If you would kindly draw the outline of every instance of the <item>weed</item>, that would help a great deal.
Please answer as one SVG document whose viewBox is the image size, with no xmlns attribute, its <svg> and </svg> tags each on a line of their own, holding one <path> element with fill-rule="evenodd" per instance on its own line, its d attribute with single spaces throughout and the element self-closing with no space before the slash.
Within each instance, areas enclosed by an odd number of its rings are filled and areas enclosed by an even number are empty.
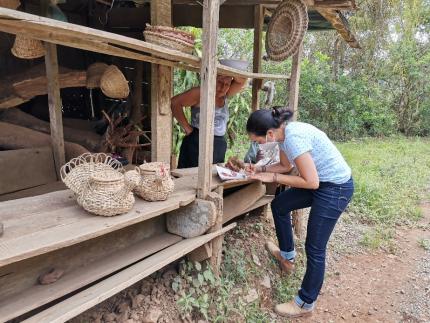
<svg viewBox="0 0 430 323">
<path fill-rule="evenodd" d="M 420 238 L 418 241 L 419 246 L 420 246 L 425 249 L 425 250 L 430 251 L 430 239 L 428 239 Z"/>
</svg>

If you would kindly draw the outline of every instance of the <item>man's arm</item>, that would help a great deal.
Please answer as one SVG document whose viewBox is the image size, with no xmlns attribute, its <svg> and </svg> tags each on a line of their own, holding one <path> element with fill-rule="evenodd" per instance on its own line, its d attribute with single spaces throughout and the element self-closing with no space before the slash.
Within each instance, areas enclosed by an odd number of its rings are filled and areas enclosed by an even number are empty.
<svg viewBox="0 0 430 323">
<path fill-rule="evenodd" d="M 238 93 L 241 92 L 247 82 L 247 78 L 235 77 L 234 77 L 229 89 L 226 95 L 227 95 L 227 97 L 233 96 Z"/>
<path fill-rule="evenodd" d="M 186 107 L 190 107 L 199 104 L 200 100 L 200 87 L 196 87 L 175 96 L 171 100 L 171 105 L 172 113 L 174 117 L 185 131 L 186 135 L 190 134 L 193 130 L 192 126 L 190 125 L 185 116 L 183 108 Z"/>
</svg>

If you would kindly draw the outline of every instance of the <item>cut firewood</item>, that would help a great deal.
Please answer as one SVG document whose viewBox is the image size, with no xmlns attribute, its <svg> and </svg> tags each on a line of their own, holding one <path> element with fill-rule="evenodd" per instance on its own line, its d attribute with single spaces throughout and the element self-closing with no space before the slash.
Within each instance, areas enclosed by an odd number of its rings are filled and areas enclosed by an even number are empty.
<svg viewBox="0 0 430 323">
<path fill-rule="evenodd" d="M 33 116 L 18 109 L 8 109 L 0 112 L 0 121 L 6 122 L 20 126 L 26 127 L 37 131 L 49 134 L 50 132 L 50 126 L 49 122 L 44 121 Z M 77 143 L 83 146 L 89 150 L 94 152 L 98 152 L 100 148 L 102 137 L 94 132 L 93 132 L 65 127 L 63 128 L 65 140 L 72 142 Z"/>
<path fill-rule="evenodd" d="M 0 148 L 5 149 L 15 149 L 26 148 L 41 147 L 51 145 L 51 138 L 49 135 L 33 130 L 23 127 L 4 122 L 0 122 Z M 89 151 L 80 145 L 75 143 L 65 142 L 66 160 L 69 160 L 82 154 Z"/>
<path fill-rule="evenodd" d="M 0 109 L 4 109 L 13 107 L 28 101 L 35 96 L 47 94 L 47 81 L 45 69 L 45 65 L 41 64 L 30 69 L 22 73 L 6 77 L 0 80 Z M 78 71 L 59 67 L 59 84 L 60 88 L 78 87 L 82 87 L 86 86 L 86 71 Z"/>
</svg>

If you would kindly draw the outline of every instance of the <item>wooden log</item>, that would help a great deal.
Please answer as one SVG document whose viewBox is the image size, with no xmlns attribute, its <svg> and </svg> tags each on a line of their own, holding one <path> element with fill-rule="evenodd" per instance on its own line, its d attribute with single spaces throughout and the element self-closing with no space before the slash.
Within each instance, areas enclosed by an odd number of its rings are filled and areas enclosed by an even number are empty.
<svg viewBox="0 0 430 323">
<path fill-rule="evenodd" d="M 12 149 L 31 148 L 49 146 L 51 145 L 51 138 L 49 135 L 23 127 L 18 126 L 3 122 L 0 122 L 0 147 L 4 149 Z M 89 151 L 81 146 L 75 143 L 65 142 L 64 146 L 65 148 L 65 156 L 67 160 L 69 160 L 82 154 Z"/>
<path fill-rule="evenodd" d="M 261 73 L 262 46 L 262 31 L 264 20 L 264 9 L 262 5 L 255 5 L 254 22 L 254 34 L 253 57 L 253 73 Z M 252 86 L 252 102 L 251 106 L 253 111 L 258 110 L 259 106 L 260 91 L 262 83 L 262 80 L 258 79 L 254 79 Z"/>
<path fill-rule="evenodd" d="M 216 83 L 216 72 L 217 60 L 216 56 L 217 50 L 218 25 L 219 21 L 219 0 L 205 0 L 203 7 L 203 25 L 202 44 L 203 42 L 201 69 L 200 76 L 201 76 L 200 99 L 199 142 L 199 164 L 197 193 L 199 198 L 205 198 L 211 190 L 213 152 L 214 122 L 215 97 Z"/>
<path fill-rule="evenodd" d="M 0 121 L 6 122 L 20 126 L 29 128 L 33 130 L 45 133 L 50 134 L 50 126 L 49 122 L 44 121 L 33 116 L 18 109 L 6 109 L 0 113 Z M 98 152 L 100 148 L 102 137 L 94 132 L 84 130 L 69 128 L 71 127 L 64 127 L 64 138 L 68 141 L 76 143 L 81 145 L 91 151 Z"/>
<path fill-rule="evenodd" d="M 26 72 L 15 75 L 7 76 L 0 80 L 0 109 L 10 108 L 26 102 L 35 96 L 47 94 L 47 79 L 45 70 L 45 66 L 41 64 L 31 68 Z M 78 87 L 82 87 L 86 85 L 86 71 L 76 71 L 60 67 L 59 76 L 59 84 L 60 88 Z"/>
<path fill-rule="evenodd" d="M 221 230 L 223 222 L 223 187 L 218 187 L 216 192 L 210 192 L 208 195 L 208 199 L 214 203 L 217 211 L 217 217 L 215 223 L 209 232 L 216 232 Z M 220 268 L 222 260 L 222 245 L 224 240 L 224 236 L 220 235 L 212 240 L 211 245 L 211 249 L 212 253 L 210 259 L 210 263 L 213 270 L 216 276 L 220 276 Z"/>
</svg>

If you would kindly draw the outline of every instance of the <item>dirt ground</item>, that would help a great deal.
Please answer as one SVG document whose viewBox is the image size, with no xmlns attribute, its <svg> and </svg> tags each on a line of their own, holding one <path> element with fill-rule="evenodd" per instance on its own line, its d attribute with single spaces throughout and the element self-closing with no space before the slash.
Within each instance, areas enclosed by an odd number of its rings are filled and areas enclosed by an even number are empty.
<svg viewBox="0 0 430 323">
<path fill-rule="evenodd" d="M 430 201 L 422 204 L 423 216 L 419 223 L 411 227 L 397 227 L 394 239 L 394 249 L 389 251 L 365 249 L 360 243 L 365 226 L 351 220 L 354 214 L 345 214 L 337 226 L 330 242 L 325 283 L 317 304 L 316 310 L 310 318 L 294 320 L 299 322 L 430 322 L 430 252 L 418 244 L 420 239 L 430 239 Z M 176 302 L 180 298 L 172 289 L 172 282 L 178 274 L 175 266 L 169 266 L 72 320 L 73 323 L 90 322 L 124 322 L 128 323 L 141 322 L 154 323 L 183 322 L 203 322 L 200 317 L 181 316 Z M 243 251 L 253 268 L 258 264 L 260 275 L 253 284 L 246 286 L 238 286 L 233 291 L 246 300 L 251 294 L 251 302 L 257 301 L 266 318 L 258 322 L 287 322 L 284 318 L 278 316 L 272 311 L 275 304 L 275 284 L 281 279 L 289 279 L 282 276 L 264 249 L 263 241 L 270 236 L 273 238 L 273 224 L 269 218 L 247 217 L 238 221 L 238 228 L 226 236 L 226 244 L 231 248 Z M 245 322 L 244 315 L 227 318 L 227 322 Z"/>
</svg>

